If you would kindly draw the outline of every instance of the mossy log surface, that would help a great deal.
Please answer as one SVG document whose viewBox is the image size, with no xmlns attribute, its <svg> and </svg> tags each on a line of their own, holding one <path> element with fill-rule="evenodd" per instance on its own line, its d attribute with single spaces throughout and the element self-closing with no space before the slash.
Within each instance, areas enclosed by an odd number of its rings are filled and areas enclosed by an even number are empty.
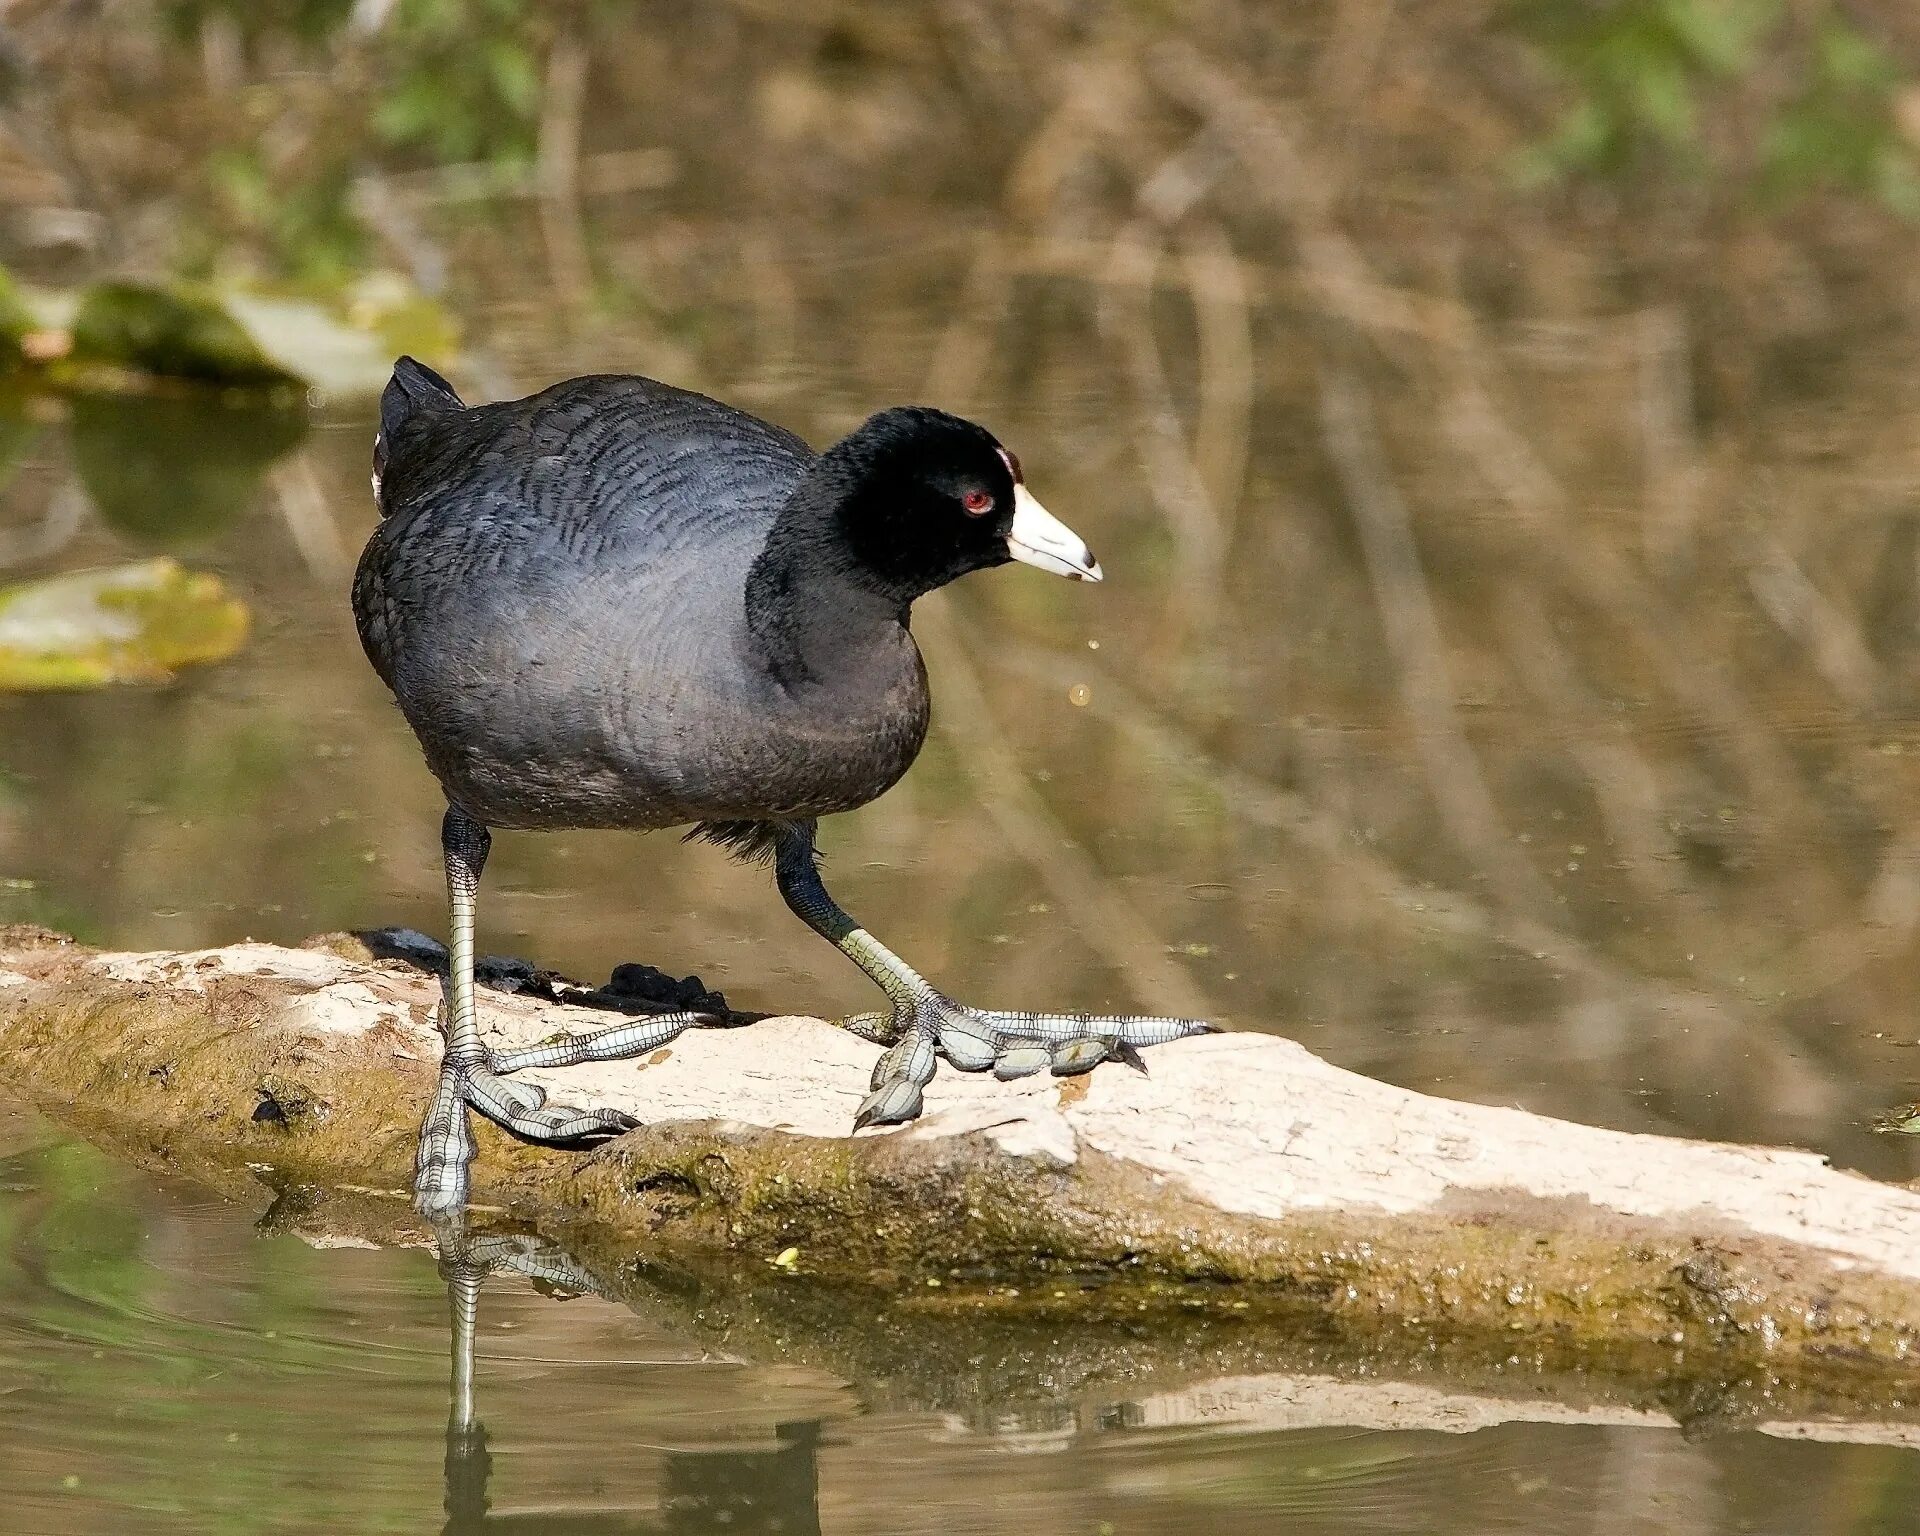
<svg viewBox="0 0 1920 1536">
<path fill-rule="evenodd" d="M 525 1074 L 562 1098 L 624 1108 L 644 1126 L 591 1152 L 531 1148 L 480 1125 L 476 1219 L 535 1231 L 576 1255 L 614 1291 L 679 1296 L 707 1329 L 733 1341 L 812 1339 L 823 1362 L 852 1375 L 958 1381 L 988 1332 L 1007 1332 L 1007 1351 L 1058 1385 L 1095 1335 L 1111 1341 L 1094 1374 L 1193 1357 L 1212 1376 L 1422 1363 L 1421 1370 L 1523 1372 L 1640 1385 L 1623 1411 L 1689 1417 L 1866 1414 L 1906 1439 L 1920 1379 L 1920 1194 L 1833 1170 L 1811 1153 L 1632 1135 L 1408 1092 L 1339 1070 L 1279 1037 L 1229 1033 L 1148 1051 L 1148 1074 L 1109 1064 L 1085 1078 L 1008 1083 L 942 1071 L 915 1126 L 846 1134 L 878 1049 L 818 1019 L 777 1018 L 691 1031 L 645 1060 Z M 284 1224 L 375 1241 L 421 1241 L 406 1195 L 415 1133 L 439 1058 L 433 971 L 337 936 L 298 950 L 253 944 L 182 955 L 97 953 L 39 931 L 0 930 L 0 1080 L 96 1140 L 236 1193 L 265 1184 Z M 616 1017 L 603 1006 L 482 989 L 482 1026 L 503 1044 L 604 1027 Z"/>
</svg>

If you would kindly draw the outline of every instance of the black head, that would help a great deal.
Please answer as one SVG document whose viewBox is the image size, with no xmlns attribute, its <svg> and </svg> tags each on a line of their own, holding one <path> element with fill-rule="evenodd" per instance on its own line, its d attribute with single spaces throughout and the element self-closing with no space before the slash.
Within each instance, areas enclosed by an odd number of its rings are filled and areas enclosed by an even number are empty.
<svg viewBox="0 0 1920 1536">
<path fill-rule="evenodd" d="M 907 602 L 966 573 L 1018 559 L 1078 579 L 1100 581 L 1101 570 L 1084 543 L 1044 510 L 1023 486 L 1018 460 L 984 429 L 964 419 L 928 407 L 898 407 L 879 412 L 825 454 L 819 466 L 835 480 L 835 519 L 846 552 L 878 588 Z"/>
</svg>

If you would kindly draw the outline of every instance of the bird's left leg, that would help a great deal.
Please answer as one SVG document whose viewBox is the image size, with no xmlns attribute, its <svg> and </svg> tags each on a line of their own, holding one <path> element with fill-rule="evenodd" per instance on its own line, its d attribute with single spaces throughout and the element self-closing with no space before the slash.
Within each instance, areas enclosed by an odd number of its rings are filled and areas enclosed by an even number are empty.
<svg viewBox="0 0 1920 1536">
<path fill-rule="evenodd" d="M 976 1009 L 953 1002 L 858 924 L 831 898 L 819 876 L 812 823 L 793 823 L 783 828 L 776 846 L 776 880 L 789 909 L 834 945 L 882 988 L 892 1005 L 888 1014 L 861 1015 L 845 1022 L 854 1031 L 891 1046 L 875 1067 L 870 1093 L 856 1112 L 855 1127 L 906 1122 L 922 1113 L 924 1085 L 933 1078 L 938 1054 L 962 1071 L 992 1070 L 1004 1080 L 1048 1070 L 1059 1076 L 1084 1072 L 1112 1057 L 1138 1065 L 1137 1049 L 1213 1030 L 1207 1021 L 1134 1015 L 1111 1016 Z"/>
<path fill-rule="evenodd" d="M 414 1204 L 430 1217 L 458 1210 L 467 1198 L 475 1146 L 467 1113 L 468 1105 L 523 1138 L 541 1142 L 582 1144 L 621 1134 L 638 1123 L 620 1110 L 551 1105 L 540 1086 L 510 1081 L 509 1074 L 528 1068 L 551 1068 L 637 1056 L 657 1048 L 707 1016 L 684 1012 L 654 1016 L 602 1030 L 513 1049 L 491 1050 L 483 1040 L 477 1017 L 474 972 L 475 912 L 479 883 L 492 841 L 487 828 L 450 804 L 441 828 L 449 902 L 450 926 L 444 1022 L 446 1044 L 440 1073 L 422 1126 L 416 1157 Z"/>
</svg>

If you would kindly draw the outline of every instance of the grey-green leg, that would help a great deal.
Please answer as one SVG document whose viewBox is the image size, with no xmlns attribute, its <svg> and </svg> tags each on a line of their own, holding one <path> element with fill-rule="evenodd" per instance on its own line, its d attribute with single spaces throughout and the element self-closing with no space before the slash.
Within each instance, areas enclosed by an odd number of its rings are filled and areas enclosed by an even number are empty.
<svg viewBox="0 0 1920 1536">
<path fill-rule="evenodd" d="M 846 1021 L 849 1028 L 890 1047 L 875 1066 L 870 1093 L 856 1112 L 855 1127 L 911 1121 L 922 1112 L 924 1086 L 933 1078 L 939 1054 L 961 1071 L 992 1071 L 1005 1080 L 1048 1069 L 1059 1076 L 1085 1072 L 1111 1057 L 1139 1065 L 1138 1049 L 1213 1030 L 1206 1021 L 1148 1016 L 1101 1016 L 1072 1013 L 1038 1013 L 967 1008 L 945 997 L 915 970 L 855 922 L 830 896 L 818 874 L 813 823 L 794 823 L 781 835 L 776 854 L 776 879 L 788 908 L 849 958 L 884 991 L 892 1007 L 887 1014 L 865 1014 Z"/>
<path fill-rule="evenodd" d="M 474 996 L 474 934 L 478 884 L 491 846 L 488 830 L 456 807 L 448 807 L 441 831 L 450 909 L 444 1058 L 441 1072 L 422 1127 L 416 1161 L 415 1204 L 429 1216 L 455 1211 L 465 1204 L 469 1186 L 468 1169 L 476 1151 L 466 1110 L 470 1106 L 521 1137 L 542 1142 L 581 1143 L 605 1139 L 633 1128 L 637 1122 L 619 1111 L 549 1105 L 541 1088 L 509 1082 L 506 1075 L 525 1068 L 556 1067 L 641 1055 L 665 1044 L 703 1016 L 692 1013 L 665 1014 L 591 1033 L 507 1051 L 488 1051 L 479 1033 Z"/>
</svg>

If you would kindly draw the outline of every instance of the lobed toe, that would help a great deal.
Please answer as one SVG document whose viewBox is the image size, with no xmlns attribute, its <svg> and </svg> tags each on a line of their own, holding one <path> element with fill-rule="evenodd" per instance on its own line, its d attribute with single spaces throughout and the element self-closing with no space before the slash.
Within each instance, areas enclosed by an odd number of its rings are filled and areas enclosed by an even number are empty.
<svg viewBox="0 0 1920 1536">
<path fill-rule="evenodd" d="M 989 1027 L 967 1019 L 950 1016 L 942 1019 L 938 1027 L 939 1044 L 950 1062 L 957 1070 L 968 1072 L 982 1071 L 992 1066 L 999 1053 L 999 1048 Z"/>
<path fill-rule="evenodd" d="M 936 1068 L 934 1040 L 916 1032 L 907 1036 L 883 1054 L 876 1063 L 870 1082 L 870 1089 L 877 1090 L 887 1081 L 904 1080 L 923 1086 L 933 1078 Z"/>
<path fill-rule="evenodd" d="M 1043 1071 L 1051 1065 L 1054 1053 L 1047 1046 L 1035 1044 L 1020 1044 L 1003 1051 L 994 1062 L 994 1075 L 1003 1081 L 1021 1078 Z"/>
<path fill-rule="evenodd" d="M 1100 1037 L 1089 1036 L 1057 1044 L 1050 1053 L 1051 1070 L 1055 1076 L 1074 1076 L 1090 1071 L 1112 1055 L 1112 1047 L 1108 1040 Z"/>
</svg>

